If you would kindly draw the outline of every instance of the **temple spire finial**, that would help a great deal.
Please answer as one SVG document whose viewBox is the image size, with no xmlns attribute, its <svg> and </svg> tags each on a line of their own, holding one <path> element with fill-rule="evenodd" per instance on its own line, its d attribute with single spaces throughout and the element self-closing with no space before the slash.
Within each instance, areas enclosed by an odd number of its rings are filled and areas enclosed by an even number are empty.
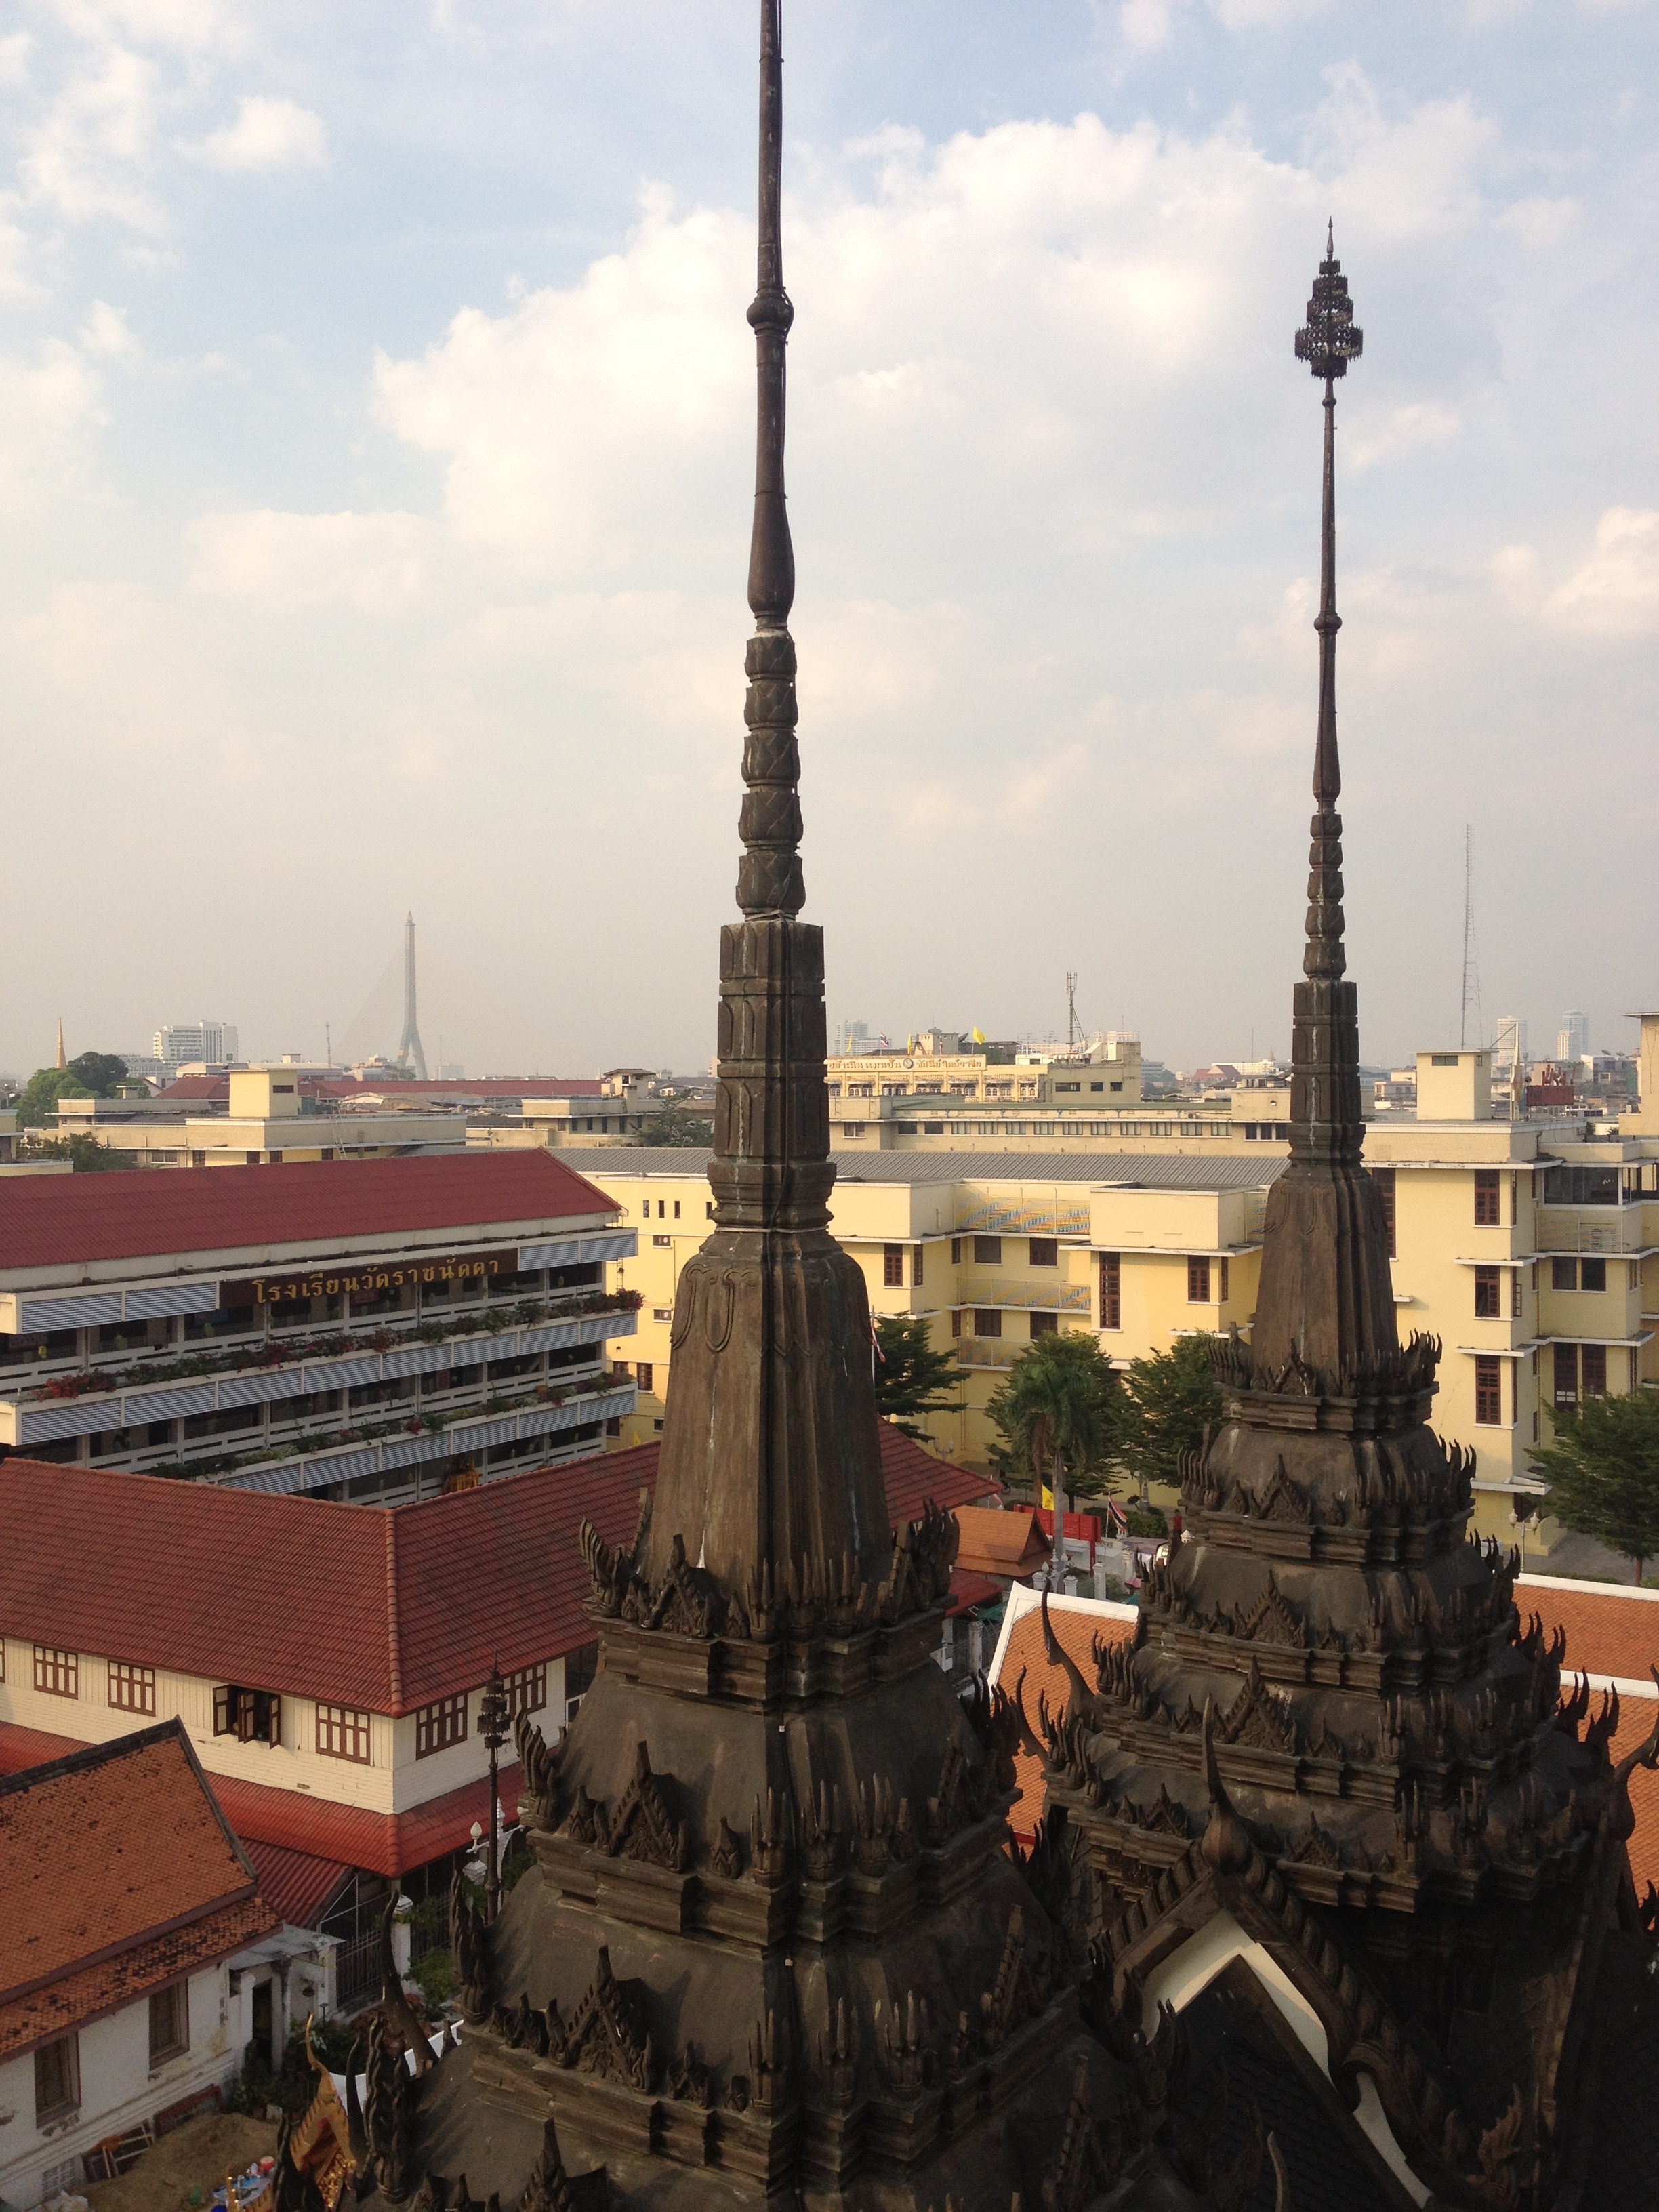
<svg viewBox="0 0 1659 2212">
<path fill-rule="evenodd" d="M 747 594 L 757 626 L 746 658 L 750 684 L 740 833 L 745 849 L 739 868 L 737 902 L 746 915 L 797 915 L 805 898 L 798 848 L 801 833 L 794 686 L 795 656 L 787 624 L 794 594 L 794 565 L 785 495 L 786 350 L 794 310 L 783 285 L 781 226 L 781 85 L 780 0 L 761 0 L 757 289 L 747 318 L 756 334 L 757 380 L 757 475 Z"/>
</svg>

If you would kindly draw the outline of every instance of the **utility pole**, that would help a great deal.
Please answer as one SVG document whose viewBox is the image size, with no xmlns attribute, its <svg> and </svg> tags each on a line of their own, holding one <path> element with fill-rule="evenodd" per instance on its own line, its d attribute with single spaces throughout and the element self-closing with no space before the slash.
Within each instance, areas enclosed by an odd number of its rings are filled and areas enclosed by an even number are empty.
<svg viewBox="0 0 1659 2212">
<path fill-rule="evenodd" d="M 1460 1050 L 1480 1048 L 1484 1042 L 1484 1022 L 1478 966 L 1473 893 L 1472 824 L 1465 823 L 1465 897 Z"/>
<path fill-rule="evenodd" d="M 501 1893 L 498 1751 L 507 1737 L 508 1728 L 506 1692 L 495 1659 L 492 1657 L 491 1674 L 481 1696 L 477 1726 L 489 1750 L 490 1803 L 489 1808 L 487 1914 L 490 1924 L 499 1917 Z"/>
</svg>

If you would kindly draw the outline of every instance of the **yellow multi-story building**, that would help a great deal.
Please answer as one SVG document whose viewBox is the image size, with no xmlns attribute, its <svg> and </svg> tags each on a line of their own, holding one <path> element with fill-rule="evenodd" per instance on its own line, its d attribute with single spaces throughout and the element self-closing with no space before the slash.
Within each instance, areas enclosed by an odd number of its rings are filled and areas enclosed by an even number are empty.
<svg viewBox="0 0 1659 2212">
<path fill-rule="evenodd" d="M 1587 1133 L 1583 1121 L 1509 1122 L 1488 1117 L 1483 1054 L 1423 1054 L 1419 1117 L 1372 1124 L 1366 1150 L 1389 1209 L 1399 1325 L 1442 1340 L 1436 1427 L 1475 1453 L 1476 1527 L 1509 1541 L 1540 1498 L 1531 1452 L 1552 1436 L 1553 1408 L 1659 1382 L 1659 1141 L 1638 1134 Z M 927 1316 L 933 1344 L 954 1351 L 964 1408 L 927 1423 L 937 1449 L 965 1465 L 985 1466 L 994 1437 L 986 1402 L 1024 1346 L 1048 1329 L 1090 1328 L 1120 1368 L 1194 1331 L 1250 1330 L 1267 1192 L 1286 1148 L 1278 1141 L 1239 1152 L 945 1152 L 842 1158 L 831 1201 L 834 1233 L 863 1267 L 873 1312 Z M 710 1226 L 706 1152 L 644 1149 L 589 1153 L 583 1164 L 638 1230 L 639 1255 L 619 1265 L 616 1282 L 643 1295 L 635 1342 L 609 1347 L 638 1387 L 638 1409 L 620 1427 L 625 1441 L 648 1441 L 663 1419 L 677 1279 Z M 1547 1551 L 1559 1532 L 1546 1517 L 1525 1532 L 1528 1552 Z"/>
<path fill-rule="evenodd" d="M 833 1233 L 863 1268 L 873 1313 L 926 1316 L 933 1344 L 954 1352 L 964 1408 L 927 1422 L 936 1448 L 965 1465 L 985 1467 L 994 1435 L 985 1410 L 991 1394 L 1031 1340 L 1054 1329 L 1091 1329 L 1118 1366 L 1188 1334 L 1247 1328 L 1255 1305 L 1267 1187 L 1283 1164 L 1276 1159 L 1036 1157 L 996 1153 L 841 1161 L 831 1200 Z M 614 1284 L 642 1295 L 634 1340 L 611 1347 L 638 1390 L 637 1410 L 616 1431 L 626 1442 L 646 1442 L 662 1426 L 674 1301 L 680 1271 L 709 1233 L 707 1152 L 644 1149 L 586 1154 L 583 1168 L 622 1208 L 640 1238 L 637 1256 L 618 1267 Z"/>
</svg>

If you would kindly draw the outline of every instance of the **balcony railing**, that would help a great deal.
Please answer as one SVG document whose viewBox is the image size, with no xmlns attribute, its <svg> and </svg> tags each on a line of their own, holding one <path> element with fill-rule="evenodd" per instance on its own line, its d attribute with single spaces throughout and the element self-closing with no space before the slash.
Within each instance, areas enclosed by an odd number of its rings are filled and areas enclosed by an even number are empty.
<svg viewBox="0 0 1659 2212">
<path fill-rule="evenodd" d="M 1632 1255 L 1644 1249 L 1643 1210 L 1639 1206 L 1586 1210 L 1540 1207 L 1535 1213 L 1535 1247 L 1543 1254 Z"/>
<path fill-rule="evenodd" d="M 25 1399 L 0 1398 L 0 1441 L 17 1449 L 74 1437 L 231 1411 L 448 1372 L 459 1366 L 482 1364 L 483 1343 L 488 1342 L 495 1361 L 591 1345 L 597 1362 L 607 1340 L 635 1333 L 635 1310 L 630 1307 L 546 1322 L 536 1327 L 479 1338 L 450 1338 L 433 1346 L 405 1340 L 384 1352 L 346 1352 L 303 1362 L 260 1363 L 216 1376 L 180 1382 L 149 1382 L 118 1394 L 95 1389 L 66 1398 L 58 1393 L 33 1393 Z M 314 1418 L 337 1427 L 338 1418 L 322 1414 Z M 459 1385 L 474 1395 L 481 1385 Z"/>
</svg>

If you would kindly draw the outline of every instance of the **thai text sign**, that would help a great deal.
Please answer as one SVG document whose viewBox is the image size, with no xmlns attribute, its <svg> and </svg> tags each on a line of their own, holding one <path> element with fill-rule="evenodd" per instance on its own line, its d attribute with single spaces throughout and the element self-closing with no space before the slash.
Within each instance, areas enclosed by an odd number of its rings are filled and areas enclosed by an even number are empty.
<svg viewBox="0 0 1659 2212">
<path fill-rule="evenodd" d="M 216 1301 L 219 1309 L 256 1306 L 346 1294 L 370 1297 L 417 1286 L 430 1287 L 456 1284 L 487 1284 L 519 1273 L 519 1249 L 509 1248 L 395 1263 L 345 1261 L 304 1270 L 219 1282 Z"/>
</svg>

